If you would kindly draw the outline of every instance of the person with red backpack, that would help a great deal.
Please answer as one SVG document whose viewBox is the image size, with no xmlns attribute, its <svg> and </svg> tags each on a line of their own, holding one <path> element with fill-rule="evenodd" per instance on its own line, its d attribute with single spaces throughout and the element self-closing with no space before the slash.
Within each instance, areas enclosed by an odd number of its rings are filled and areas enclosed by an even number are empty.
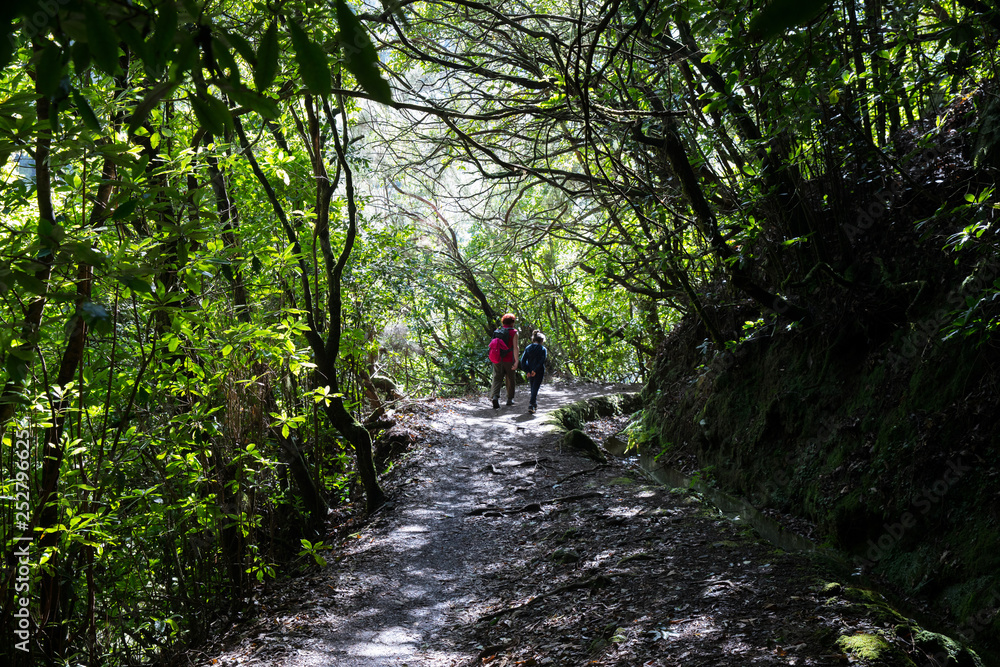
<svg viewBox="0 0 1000 667">
<path fill-rule="evenodd" d="M 507 313 L 501 318 L 501 327 L 495 330 L 489 348 L 489 358 L 493 365 L 493 377 L 491 389 L 492 405 L 495 411 L 500 408 L 499 399 L 501 386 L 506 385 L 507 399 L 507 406 L 514 405 L 515 373 L 518 367 L 519 354 L 518 349 L 518 333 L 515 326 L 516 318 L 515 314 Z"/>
</svg>

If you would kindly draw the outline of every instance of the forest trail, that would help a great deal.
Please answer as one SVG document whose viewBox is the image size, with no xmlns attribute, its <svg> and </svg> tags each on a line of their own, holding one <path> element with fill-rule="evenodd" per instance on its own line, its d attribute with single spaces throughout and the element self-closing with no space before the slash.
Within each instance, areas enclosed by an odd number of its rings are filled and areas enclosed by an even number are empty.
<svg viewBox="0 0 1000 667">
<path fill-rule="evenodd" d="M 211 646 L 187 654 L 188 664 L 330 667 L 501 665 L 843 665 L 847 659 L 835 638 L 874 630 L 887 620 L 875 605 L 854 605 L 850 588 L 821 583 L 830 580 L 824 567 L 800 554 L 785 554 L 755 539 L 746 528 L 722 517 L 691 495 L 646 483 L 634 464 L 615 460 L 604 466 L 559 447 L 560 435 L 546 418 L 552 409 L 589 397 L 621 391 L 611 385 L 544 385 L 537 415 L 526 415 L 526 394 L 520 391 L 515 406 L 494 412 L 486 398 L 419 402 L 410 411 L 426 438 L 384 478 L 391 502 L 355 533 L 334 539 L 328 565 L 273 584 L 253 622 L 230 629 Z"/>
</svg>

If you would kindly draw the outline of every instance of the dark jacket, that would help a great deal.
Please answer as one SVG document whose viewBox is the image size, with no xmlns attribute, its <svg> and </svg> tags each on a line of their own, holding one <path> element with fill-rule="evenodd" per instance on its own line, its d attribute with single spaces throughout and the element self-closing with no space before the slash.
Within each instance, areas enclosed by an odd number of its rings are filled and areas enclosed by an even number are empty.
<svg viewBox="0 0 1000 667">
<path fill-rule="evenodd" d="M 525 348 L 520 358 L 519 363 L 520 369 L 525 372 L 535 372 L 544 374 L 547 355 L 547 351 L 545 347 L 538 343 L 532 343 Z"/>
</svg>

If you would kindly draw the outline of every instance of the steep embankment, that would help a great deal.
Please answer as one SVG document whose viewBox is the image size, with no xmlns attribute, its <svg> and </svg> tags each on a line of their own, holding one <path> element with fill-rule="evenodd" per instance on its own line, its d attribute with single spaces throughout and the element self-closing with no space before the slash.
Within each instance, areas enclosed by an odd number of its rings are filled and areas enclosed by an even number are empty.
<svg viewBox="0 0 1000 667">
<path fill-rule="evenodd" d="M 979 252 L 953 253 L 941 249 L 980 212 L 963 195 L 981 189 L 964 174 L 962 183 L 947 182 L 936 192 L 894 194 L 901 212 L 888 212 L 864 229 L 848 229 L 859 255 L 840 272 L 799 287 L 818 319 L 798 329 L 781 320 L 771 320 L 729 352 L 704 354 L 705 329 L 695 320 L 684 321 L 660 350 L 645 396 L 644 449 L 664 463 L 694 473 L 767 509 L 794 514 L 815 523 L 816 537 L 846 551 L 861 570 L 881 578 L 904 593 L 928 599 L 948 612 L 963 638 L 994 655 L 1000 654 L 1000 560 L 997 384 L 1000 347 L 992 330 L 1000 264 L 982 243 Z M 759 317 L 751 308 L 718 307 L 710 313 L 736 339 L 745 321 Z M 942 203 L 936 216 L 921 224 L 904 206 L 917 197 Z M 938 154 L 941 172 L 963 161 L 962 149 Z"/>
</svg>

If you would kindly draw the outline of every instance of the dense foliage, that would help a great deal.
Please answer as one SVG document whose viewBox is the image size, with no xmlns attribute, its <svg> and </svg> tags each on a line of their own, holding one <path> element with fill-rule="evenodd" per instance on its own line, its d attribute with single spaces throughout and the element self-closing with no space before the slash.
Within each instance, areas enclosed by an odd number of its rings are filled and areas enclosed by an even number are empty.
<svg viewBox="0 0 1000 667">
<path fill-rule="evenodd" d="M 905 282 L 905 271 L 873 253 L 888 208 L 923 197 L 909 170 L 914 163 L 934 171 L 941 110 L 973 91 L 986 121 L 979 135 L 976 172 L 988 176 L 996 163 L 993 91 L 980 86 L 995 66 L 997 14 L 981 3 L 804 3 L 800 13 L 733 2 L 487 3 L 441 0 L 391 5 L 378 14 L 345 3 L 70 0 L 19 1 L 0 8 L 0 160 L 2 167 L 0 270 L 2 476 L 7 504 L 0 525 L 6 557 L 0 586 L 4 623 L 15 629 L 28 608 L 31 632 L 4 636 L 0 651 L 10 663 L 130 664 L 148 660 L 208 632 L 212 618 L 252 613 L 252 592 L 287 563 L 320 554 L 327 508 L 363 494 L 368 510 L 383 502 L 370 450 L 387 406 L 400 395 L 477 389 L 486 378 L 485 341 L 503 311 L 517 312 L 523 329 L 547 332 L 555 370 L 582 377 L 637 380 L 665 331 L 684 314 L 696 314 L 708 332 L 704 353 L 732 343 L 731 327 L 720 326 L 726 304 L 750 305 L 752 328 L 838 317 L 850 299 Z M 967 202 L 920 202 L 927 216 L 968 216 L 967 233 L 950 241 L 968 274 L 995 251 L 990 190 L 977 187 Z M 955 335 L 990 326 L 991 285 L 985 283 L 947 323 Z M 811 298 L 832 284 L 842 296 Z"/>
</svg>

